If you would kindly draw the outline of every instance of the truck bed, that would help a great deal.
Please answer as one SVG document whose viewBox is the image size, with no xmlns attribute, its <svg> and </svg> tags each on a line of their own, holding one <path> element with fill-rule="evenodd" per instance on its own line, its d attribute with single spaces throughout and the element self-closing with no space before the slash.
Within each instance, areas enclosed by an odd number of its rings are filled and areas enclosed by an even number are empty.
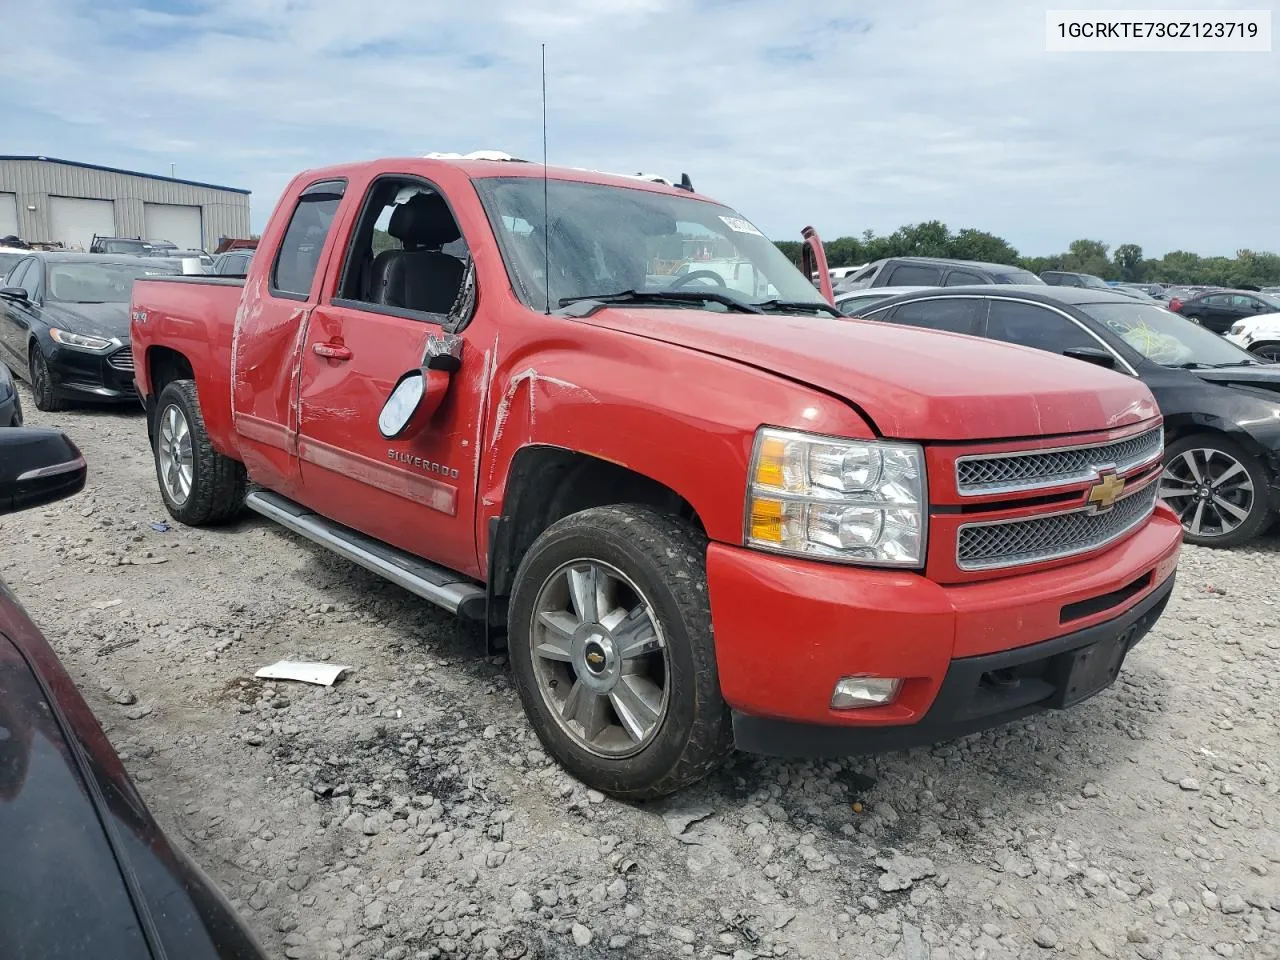
<svg viewBox="0 0 1280 960">
<path fill-rule="evenodd" d="M 131 336 L 137 382 L 142 396 L 154 396 L 159 392 L 152 388 L 152 378 L 162 364 L 181 362 L 194 378 L 209 434 L 215 449 L 227 456 L 237 456 L 232 426 L 230 378 L 232 341 L 235 319 L 245 284 L 244 277 L 175 276 L 135 280 L 131 305 Z"/>
</svg>

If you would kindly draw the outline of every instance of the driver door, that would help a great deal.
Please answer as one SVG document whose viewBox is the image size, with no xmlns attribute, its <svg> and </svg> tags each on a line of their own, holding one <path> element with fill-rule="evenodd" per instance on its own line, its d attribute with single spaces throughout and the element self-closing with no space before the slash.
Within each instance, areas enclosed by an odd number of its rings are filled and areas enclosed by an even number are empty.
<svg viewBox="0 0 1280 960">
<path fill-rule="evenodd" d="M 432 183 L 405 176 L 383 176 L 365 184 L 365 198 L 349 238 L 339 274 L 309 317 L 301 356 L 298 447 L 305 502 L 321 514 L 399 548 L 473 577 L 482 577 L 474 535 L 480 424 L 487 383 L 484 374 L 487 356 L 496 347 L 495 325 L 481 306 L 463 332 L 462 365 L 436 413 L 412 435 L 402 439 L 384 440 L 378 424 L 380 411 L 401 376 L 421 364 L 429 335 L 442 336 L 469 255 L 445 196 Z M 426 212 L 412 215 L 399 210 L 411 202 Z"/>
</svg>

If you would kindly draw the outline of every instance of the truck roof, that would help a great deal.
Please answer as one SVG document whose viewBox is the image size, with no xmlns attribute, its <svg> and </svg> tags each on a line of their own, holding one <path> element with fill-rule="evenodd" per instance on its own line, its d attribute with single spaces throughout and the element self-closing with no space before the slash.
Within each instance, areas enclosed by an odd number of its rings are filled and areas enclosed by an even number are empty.
<svg viewBox="0 0 1280 960">
<path fill-rule="evenodd" d="M 364 171 L 374 175 L 396 173 L 418 173 L 429 179 L 433 171 L 444 167 L 460 171 L 471 179 L 510 177 L 542 178 L 543 164 L 512 157 L 508 159 L 483 159 L 473 155 L 432 155 L 423 157 L 395 157 L 346 163 L 304 171 L 300 176 L 309 179 L 340 178 Z M 695 197 L 707 202 L 714 202 L 709 198 L 692 191 L 663 182 L 644 174 L 627 175 L 570 167 L 548 166 L 545 173 L 549 179 L 609 185 L 686 197 Z"/>
</svg>

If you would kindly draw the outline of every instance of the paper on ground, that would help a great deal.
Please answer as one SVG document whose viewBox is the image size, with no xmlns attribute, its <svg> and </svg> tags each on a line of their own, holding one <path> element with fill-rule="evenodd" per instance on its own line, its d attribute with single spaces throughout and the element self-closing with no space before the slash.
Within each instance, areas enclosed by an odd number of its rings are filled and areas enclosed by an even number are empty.
<svg viewBox="0 0 1280 960">
<path fill-rule="evenodd" d="M 340 674 L 352 668 L 347 666 L 310 662 L 281 661 L 262 668 L 255 673 L 255 677 L 269 679 L 284 679 L 328 686 L 332 685 Z"/>
</svg>

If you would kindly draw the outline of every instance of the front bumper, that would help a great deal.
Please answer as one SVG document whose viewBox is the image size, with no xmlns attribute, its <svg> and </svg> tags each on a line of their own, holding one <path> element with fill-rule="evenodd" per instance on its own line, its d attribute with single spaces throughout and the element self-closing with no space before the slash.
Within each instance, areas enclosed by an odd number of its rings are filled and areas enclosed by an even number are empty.
<svg viewBox="0 0 1280 960">
<path fill-rule="evenodd" d="M 107 354 L 86 351 L 54 344 L 46 354 L 55 392 L 66 399 L 108 401 L 134 401 L 137 396 L 134 380 L 133 360 L 130 345 L 126 342 L 123 346 Z"/>
<path fill-rule="evenodd" d="M 853 754 L 958 736 L 1066 702 L 1057 687 L 1066 654 L 1120 637 L 1120 660 L 1160 616 L 1171 590 L 1183 530 L 1171 510 L 1160 504 L 1148 525 L 1104 553 L 1063 567 L 946 588 L 914 573 L 831 566 L 715 544 L 708 550 L 708 580 L 722 693 L 732 710 L 738 748 L 778 755 Z M 839 711 L 829 708 L 834 685 L 843 677 L 861 675 L 904 678 L 897 700 L 885 706 Z"/>
</svg>

